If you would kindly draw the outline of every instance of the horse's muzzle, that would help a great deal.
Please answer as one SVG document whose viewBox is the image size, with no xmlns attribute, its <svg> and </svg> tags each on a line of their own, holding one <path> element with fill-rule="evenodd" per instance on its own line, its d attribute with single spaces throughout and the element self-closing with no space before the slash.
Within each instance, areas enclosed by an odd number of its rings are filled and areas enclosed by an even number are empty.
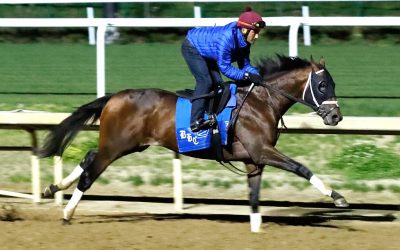
<svg viewBox="0 0 400 250">
<path fill-rule="evenodd" d="M 323 104 L 318 108 L 317 113 L 322 119 L 323 117 L 324 124 L 327 125 L 332 126 L 336 126 L 339 122 L 343 120 L 343 117 L 340 110 L 339 106 L 336 104 Z"/>
</svg>

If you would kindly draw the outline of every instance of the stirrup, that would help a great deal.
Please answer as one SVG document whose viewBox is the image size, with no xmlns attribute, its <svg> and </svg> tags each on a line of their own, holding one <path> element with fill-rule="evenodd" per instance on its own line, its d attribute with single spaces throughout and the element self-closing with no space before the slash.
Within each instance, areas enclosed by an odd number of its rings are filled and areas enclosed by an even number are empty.
<svg viewBox="0 0 400 250">
<path fill-rule="evenodd" d="M 205 119 L 200 119 L 196 121 L 190 125 L 190 128 L 192 132 L 199 132 L 199 131 L 207 129 L 213 127 L 216 122 L 214 115 L 210 115 L 209 118 L 210 119 L 204 120 Z"/>
</svg>

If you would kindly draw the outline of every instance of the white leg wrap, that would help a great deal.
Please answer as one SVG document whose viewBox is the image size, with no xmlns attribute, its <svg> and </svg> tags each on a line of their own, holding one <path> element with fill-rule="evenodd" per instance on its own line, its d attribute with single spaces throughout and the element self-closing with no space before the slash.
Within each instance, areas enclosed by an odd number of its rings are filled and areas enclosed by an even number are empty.
<svg viewBox="0 0 400 250">
<path fill-rule="evenodd" d="M 73 215 L 76 208 L 83 195 L 83 192 L 76 188 L 74 191 L 72 196 L 68 203 L 64 209 L 64 219 L 66 220 L 70 220 L 70 219 Z"/>
<path fill-rule="evenodd" d="M 70 187 L 74 181 L 75 181 L 79 178 L 83 171 L 82 167 L 79 165 L 77 166 L 76 166 L 74 170 L 65 178 L 57 185 L 61 190 L 64 190 Z"/>
<path fill-rule="evenodd" d="M 250 220 L 251 232 L 260 232 L 260 230 L 262 222 L 262 217 L 260 213 L 251 213 L 250 216 Z"/>
<path fill-rule="evenodd" d="M 310 183 L 316 188 L 323 194 L 330 197 L 332 192 L 332 190 L 327 189 L 323 183 L 319 178 L 314 175 L 313 175 L 310 180 Z"/>
</svg>

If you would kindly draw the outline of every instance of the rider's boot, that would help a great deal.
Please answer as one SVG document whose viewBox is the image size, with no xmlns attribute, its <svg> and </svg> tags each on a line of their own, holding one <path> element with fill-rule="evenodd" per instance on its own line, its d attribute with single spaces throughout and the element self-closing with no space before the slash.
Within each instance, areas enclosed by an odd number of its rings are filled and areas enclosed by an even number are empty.
<svg viewBox="0 0 400 250">
<path fill-rule="evenodd" d="M 211 128 L 215 123 L 215 120 L 213 116 L 209 116 L 209 119 L 205 120 L 202 118 L 198 119 L 190 124 L 190 128 L 192 132 L 199 132 L 199 131 Z"/>
</svg>

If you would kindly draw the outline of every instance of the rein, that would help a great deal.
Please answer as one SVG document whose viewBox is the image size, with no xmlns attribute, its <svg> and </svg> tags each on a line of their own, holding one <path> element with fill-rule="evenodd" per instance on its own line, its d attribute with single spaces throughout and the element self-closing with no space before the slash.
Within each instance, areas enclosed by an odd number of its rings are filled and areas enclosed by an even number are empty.
<svg viewBox="0 0 400 250">
<path fill-rule="evenodd" d="M 300 99 L 286 93 L 270 84 L 266 83 L 262 83 L 258 85 L 261 86 L 271 90 L 278 93 L 295 102 L 298 102 L 304 105 L 309 107 L 315 111 L 318 112 L 319 108 L 318 106 L 310 104 L 306 102 L 302 99 Z M 248 96 L 251 92 L 256 84 L 252 83 L 246 93 L 239 107 L 230 120 L 228 127 L 233 127 L 236 122 L 239 113 Z M 332 108 L 330 111 L 323 115 L 325 115 L 325 116 L 329 113 L 336 108 Z M 284 124 L 283 121 L 282 119 L 282 124 Z M 286 127 L 285 125 L 282 126 Z"/>
<path fill-rule="evenodd" d="M 315 111 L 319 110 L 318 109 L 318 106 L 310 104 L 306 102 L 302 99 L 294 97 L 295 96 L 290 95 L 275 87 L 270 84 L 266 83 L 261 83 L 260 86 L 262 86 L 273 91 L 278 93 L 295 102 L 298 102 L 304 105 L 309 107 Z"/>
<path fill-rule="evenodd" d="M 240 105 L 237 110 L 232 117 L 229 122 L 228 127 L 233 127 L 235 124 L 237 120 L 238 115 L 246 100 L 248 96 L 251 92 L 255 85 L 256 84 L 252 83 L 246 93 Z"/>
</svg>

